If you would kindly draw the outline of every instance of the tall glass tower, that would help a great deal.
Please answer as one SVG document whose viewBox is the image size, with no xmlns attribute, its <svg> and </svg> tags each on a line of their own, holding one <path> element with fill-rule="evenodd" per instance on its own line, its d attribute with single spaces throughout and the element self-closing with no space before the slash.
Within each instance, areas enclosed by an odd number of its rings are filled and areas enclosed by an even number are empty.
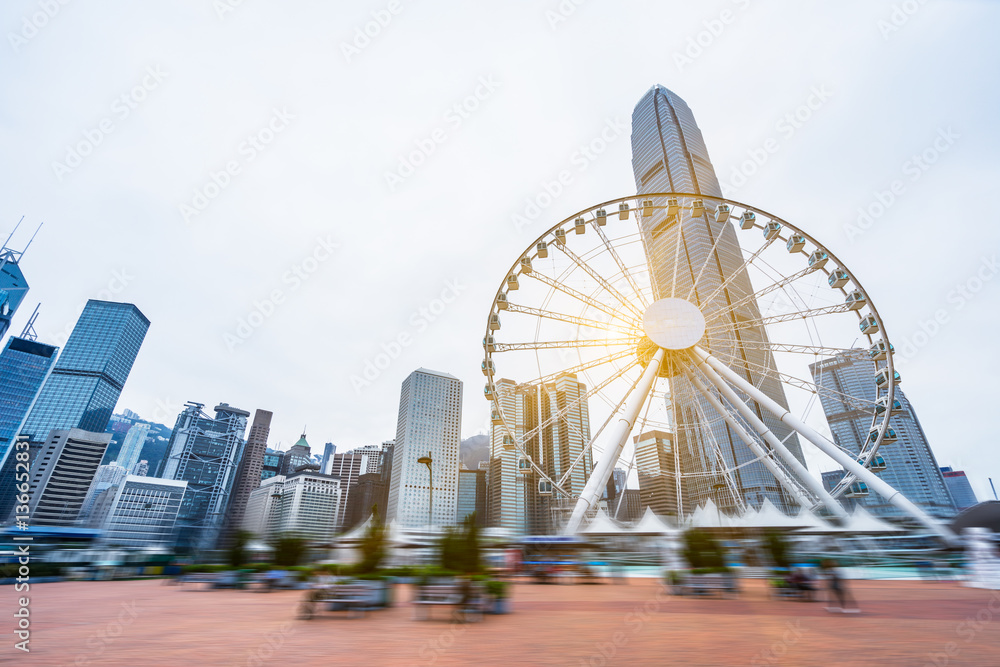
<svg viewBox="0 0 1000 667">
<path fill-rule="evenodd" d="M 898 438 L 896 442 L 880 445 L 879 452 L 886 461 L 886 470 L 877 474 L 895 489 L 933 516 L 949 519 L 956 514 L 956 508 L 944 478 L 914 410 L 903 391 L 897 387 L 894 394 L 895 400 L 899 401 L 898 414 L 894 415 L 890 424 Z M 809 365 L 815 384 L 835 390 L 820 393 L 820 400 L 836 444 L 842 448 L 852 452 L 860 452 L 862 446 L 869 437 L 871 419 L 869 414 L 859 414 L 847 396 L 866 402 L 874 402 L 876 398 L 876 387 L 872 380 L 872 363 L 865 351 L 855 355 L 845 353 Z M 873 492 L 859 501 L 873 514 L 886 517 L 906 517 L 902 511 L 877 494 Z"/>
<path fill-rule="evenodd" d="M 86 305 L 63 350 L 49 378 L 45 383 L 21 431 L 34 446 L 44 442 L 51 430 L 77 428 L 91 432 L 104 432 L 151 322 L 132 304 L 90 300 Z"/>
<path fill-rule="evenodd" d="M 19 252 L 10 248 L 5 244 L 0 250 L 0 340 L 5 335 L 10 326 L 11 320 L 26 294 L 29 288 L 19 264 L 23 251 Z"/>
<path fill-rule="evenodd" d="M 710 319 L 714 314 L 727 311 L 731 328 L 720 327 L 705 340 L 705 347 L 786 409 L 784 390 L 773 374 L 760 369 L 775 370 L 766 350 L 767 334 L 763 327 L 747 324 L 760 318 L 759 311 L 732 222 L 716 222 L 714 215 L 668 217 L 662 208 L 657 215 L 643 218 L 641 232 L 653 287 L 658 299 L 673 297 L 690 300 Z M 638 194 L 685 193 L 722 197 L 721 189 L 701 133 L 689 107 L 679 96 L 657 84 L 640 99 L 632 114 L 632 165 Z M 703 423 L 702 415 L 711 415 L 714 411 L 683 377 L 675 377 L 671 384 L 676 406 L 686 405 L 691 414 L 678 415 L 674 422 L 697 426 L 674 434 L 682 473 L 686 474 L 682 492 L 687 513 L 710 498 L 724 508 L 733 506 L 733 498 L 717 495 L 722 479 L 711 473 L 721 467 L 736 467 L 755 458 L 752 452 L 725 423 Z M 748 505 L 759 506 L 765 497 L 788 512 L 792 500 L 762 463 L 755 462 L 736 469 L 734 482 Z M 747 400 L 774 435 L 804 464 L 797 436 L 769 413 Z M 658 207 L 667 205 L 664 197 L 650 197 Z M 712 440 L 726 462 L 717 461 Z"/>
</svg>

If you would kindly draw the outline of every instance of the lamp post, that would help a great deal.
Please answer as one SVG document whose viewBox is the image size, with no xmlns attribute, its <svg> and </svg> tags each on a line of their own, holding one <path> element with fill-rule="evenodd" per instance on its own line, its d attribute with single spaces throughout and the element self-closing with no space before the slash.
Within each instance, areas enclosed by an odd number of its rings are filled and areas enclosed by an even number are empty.
<svg viewBox="0 0 1000 667">
<path fill-rule="evenodd" d="M 429 502 L 428 517 L 429 521 L 428 526 L 433 525 L 432 513 L 433 509 L 433 479 L 432 464 L 433 462 L 430 451 L 427 456 L 418 458 L 417 462 L 427 466 L 429 474 Z"/>
</svg>

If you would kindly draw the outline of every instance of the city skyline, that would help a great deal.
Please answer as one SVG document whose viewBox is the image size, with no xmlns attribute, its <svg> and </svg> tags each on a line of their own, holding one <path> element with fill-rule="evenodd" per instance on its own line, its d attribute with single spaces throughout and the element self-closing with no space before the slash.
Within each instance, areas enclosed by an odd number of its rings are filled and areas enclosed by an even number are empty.
<svg viewBox="0 0 1000 667">
<path fill-rule="evenodd" d="M 276 21 L 275 45 L 322 39 L 337 83 L 299 92 L 252 54 L 231 26 L 268 20 L 270 10 L 244 5 L 222 21 L 208 8 L 189 36 L 171 11 L 148 9 L 112 25 L 122 58 L 87 52 L 61 73 L 51 66 L 77 39 L 70 30 L 107 32 L 107 17 L 83 7 L 47 26 L 18 50 L 4 75 L 10 128 L 3 138 L 20 164 L 5 171 L 3 232 L 27 216 L 11 245 L 21 249 L 39 222 L 46 222 L 22 264 L 31 288 L 10 329 L 17 333 L 40 300 L 39 342 L 60 346 L 84 299 L 96 296 L 135 303 L 155 322 L 119 405 L 169 426 L 187 400 L 225 400 L 249 409 L 264 405 L 275 413 L 272 444 L 287 448 L 306 422 L 319 442 L 332 441 L 345 450 L 391 438 L 399 384 L 414 367 L 442 368 L 465 381 L 464 437 L 489 431 L 476 377 L 484 310 L 509 264 L 546 227 L 590 203 L 630 193 L 628 115 L 634 101 L 656 81 L 679 93 L 696 113 L 725 192 L 807 226 L 856 269 L 886 315 L 889 336 L 905 360 L 899 370 L 941 464 L 967 470 L 978 497 L 993 497 L 984 474 L 1000 465 L 986 420 L 954 420 L 964 409 L 990 414 L 989 387 L 949 388 L 953 368 L 978 367 L 985 377 L 998 372 L 998 354 L 987 348 L 996 289 L 983 249 L 997 247 L 998 231 L 977 225 L 971 188 L 996 181 L 987 159 L 996 143 L 997 97 L 965 57 L 970 42 L 983 43 L 996 9 L 971 3 L 944 11 L 929 5 L 888 36 L 876 27 L 887 12 L 856 2 L 790 33 L 752 8 L 689 64 L 679 59 L 713 12 L 691 8 L 650 9 L 646 26 L 596 10 L 582 10 L 553 30 L 540 8 L 514 5 L 497 13 L 495 26 L 525 30 L 525 56 L 498 55 L 494 37 L 461 37 L 471 56 L 445 75 L 436 50 L 407 61 L 414 35 L 385 33 L 349 63 L 337 49 L 366 18 L 362 11 L 342 19 L 333 33 Z M 240 148 L 247 135 L 282 125 L 273 109 L 296 117 L 189 223 L 178 212 Z M 545 55 L 553 34 L 584 72 L 561 80 L 531 72 L 532 56 Z M 107 115 L 115 127 L 80 165 L 59 178 L 52 168 Z M 440 125 L 448 138 L 393 190 L 384 178 Z M 601 31 L 626 26 L 641 37 L 630 54 L 586 52 Z M 207 58 L 197 37 L 206 35 L 240 55 L 227 62 L 227 78 L 194 69 Z M 415 12 L 399 18 L 430 40 L 454 32 L 456 23 Z M 140 46 L 122 36 L 144 33 L 152 16 L 172 40 L 191 36 L 192 52 L 179 55 L 163 37 Z M 532 220 L 524 211 L 566 169 L 572 182 Z M 489 152 L 484 177 L 457 194 L 453 185 Z M 282 300 L 247 338 L 239 338 L 239 322 L 263 318 L 276 289 Z M 218 88 L 226 103 L 185 111 L 194 97 Z M 124 119 L 110 107 L 135 89 L 141 99 Z M 175 272 L 180 253 L 203 262 L 205 271 Z M 888 252 L 907 257 L 907 273 L 889 270 L 883 262 Z M 4 24 L 19 30 L 22 8 L 4 9 Z M 584 110 L 579 95 L 596 83 L 602 91 Z M 251 379 L 267 374 L 284 379 L 278 386 L 257 386 Z M 304 186 L 319 180 L 338 184 L 327 194 Z M 414 101 L 403 114 L 393 108 L 399 93 Z M 773 70 L 787 77 L 781 91 L 769 86 Z M 871 71 L 873 57 L 885 59 L 887 73 Z M 943 219 L 953 220 L 953 233 L 937 234 Z M 355 220 L 386 225 L 377 235 Z M 443 203 L 474 216 L 442 214 Z M 55 104 L 56 95 L 71 95 L 77 105 Z M 99 73 L 85 85 L 76 68 Z M 295 344 L 303 336 L 330 349 Z M 834 45 L 849 41 L 858 46 L 848 54 Z M 51 84 L 42 91 L 31 85 L 41 76 Z M 170 130 L 175 118 L 184 118 L 186 130 Z M 356 392 L 352 375 L 371 383 Z M 336 167 L 326 154 L 350 157 Z M 363 325 L 342 316 L 364 312 Z M 809 55 L 791 63 L 789 50 Z M 137 249 L 134 231 L 148 235 Z M 242 341 L 228 349 L 226 333 Z M 928 40 L 942 47 L 925 54 Z M 990 45 L 977 61 L 988 63 Z M 515 213 L 530 223 L 516 227 Z"/>
</svg>

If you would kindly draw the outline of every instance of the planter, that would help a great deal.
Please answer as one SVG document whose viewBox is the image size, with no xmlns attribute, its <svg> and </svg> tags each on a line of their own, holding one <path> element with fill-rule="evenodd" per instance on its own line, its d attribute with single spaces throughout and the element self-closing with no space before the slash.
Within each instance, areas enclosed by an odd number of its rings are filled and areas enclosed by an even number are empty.
<svg viewBox="0 0 1000 667">
<path fill-rule="evenodd" d="M 504 597 L 502 598 L 494 598 L 492 607 L 489 613 L 494 614 L 504 614 L 509 613 L 509 609 L 508 598 Z"/>
</svg>

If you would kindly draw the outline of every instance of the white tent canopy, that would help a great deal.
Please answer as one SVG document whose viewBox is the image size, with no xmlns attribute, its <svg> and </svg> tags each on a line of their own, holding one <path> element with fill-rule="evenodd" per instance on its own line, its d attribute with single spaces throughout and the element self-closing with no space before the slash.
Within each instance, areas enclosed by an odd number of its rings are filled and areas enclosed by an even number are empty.
<svg viewBox="0 0 1000 667">
<path fill-rule="evenodd" d="M 580 534 L 595 535 L 617 535 L 624 534 L 626 531 L 609 517 L 603 509 L 599 509 L 595 516 L 585 528 L 579 531 Z"/>
<path fill-rule="evenodd" d="M 629 531 L 629 533 L 647 535 L 672 535 L 680 532 L 679 529 L 675 528 L 654 513 L 651 508 L 647 506 L 646 510 L 640 521 L 635 524 Z"/>
</svg>

